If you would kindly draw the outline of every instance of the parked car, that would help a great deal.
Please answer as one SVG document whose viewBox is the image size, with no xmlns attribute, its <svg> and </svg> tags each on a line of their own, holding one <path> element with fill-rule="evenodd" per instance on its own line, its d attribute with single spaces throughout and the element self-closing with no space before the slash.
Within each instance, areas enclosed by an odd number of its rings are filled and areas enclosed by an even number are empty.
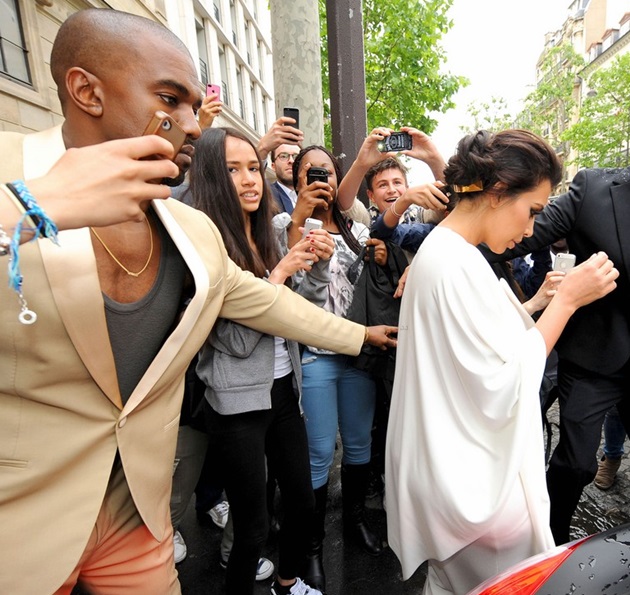
<svg viewBox="0 0 630 595">
<path fill-rule="evenodd" d="M 532 557 L 487 580 L 473 590 L 467 595 L 630 595 L 630 523 L 628 523 L 554 548 L 543 553 Z"/>
</svg>

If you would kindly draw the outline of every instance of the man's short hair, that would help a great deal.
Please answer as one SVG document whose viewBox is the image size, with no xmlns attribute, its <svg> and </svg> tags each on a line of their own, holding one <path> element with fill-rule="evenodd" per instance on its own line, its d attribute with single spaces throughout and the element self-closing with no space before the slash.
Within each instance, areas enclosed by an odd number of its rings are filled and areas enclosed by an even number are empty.
<svg viewBox="0 0 630 595">
<path fill-rule="evenodd" d="M 88 8 L 72 14 L 62 24 L 57 34 L 52 47 L 50 63 L 51 72 L 58 89 L 59 98 L 63 107 L 67 98 L 65 83 L 66 72 L 72 67 L 80 67 L 100 77 L 103 72 L 114 72 L 136 68 L 142 68 L 142 57 L 138 52 L 137 33 L 144 32 L 156 36 L 168 45 L 176 48 L 190 56 L 187 46 L 172 32 L 162 24 L 141 16 L 107 8 Z"/>
<path fill-rule="evenodd" d="M 401 172 L 406 182 L 407 182 L 407 175 L 408 169 L 395 157 L 389 157 L 375 164 L 369 168 L 365 175 L 365 181 L 368 189 L 372 191 L 372 182 L 375 175 L 390 169 L 396 169 Z"/>
</svg>

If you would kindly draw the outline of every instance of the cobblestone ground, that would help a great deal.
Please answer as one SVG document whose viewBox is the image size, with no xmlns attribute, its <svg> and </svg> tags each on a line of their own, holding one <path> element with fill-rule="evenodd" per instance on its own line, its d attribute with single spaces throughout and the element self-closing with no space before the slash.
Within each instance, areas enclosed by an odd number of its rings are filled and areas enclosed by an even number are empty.
<svg viewBox="0 0 630 595">
<path fill-rule="evenodd" d="M 379 558 L 372 558 L 361 551 L 354 545 L 343 541 L 339 476 L 339 463 L 337 455 L 331 479 L 330 501 L 324 561 L 327 571 L 329 595 L 404 595 L 421 593 L 425 575 L 425 566 L 421 567 L 409 581 L 402 582 L 399 563 L 392 551 L 388 549 Z M 218 564 L 221 530 L 211 524 L 203 526 L 198 523 L 191 502 L 181 529 L 188 546 L 188 558 L 178 565 L 183 595 L 223 595 L 224 572 Z M 603 492 L 591 484 L 584 491 L 572 528 L 572 537 L 577 538 L 630 521 L 630 457 L 624 457 L 616 481 L 610 490 Z M 373 526 L 382 536 L 386 537 L 386 523 L 385 514 L 379 501 L 368 501 L 368 516 Z M 552 423 L 552 449 L 558 441 L 558 409 L 554 403 L 547 416 Z M 272 534 L 263 554 L 277 564 L 277 546 L 275 538 Z M 269 595 L 271 579 L 256 584 L 254 595 Z M 77 589 L 72 595 L 85 595 Z"/>
<path fill-rule="evenodd" d="M 585 488 L 572 524 L 572 537 L 578 538 L 625 523 L 630 522 L 630 461 L 628 456 L 624 456 L 614 484 L 609 490 L 603 491 L 591 484 Z M 556 403 L 551 408 L 548 414 L 549 420 L 552 424 L 553 429 L 552 448 L 557 444 L 559 431 L 558 426 L 558 408 Z M 628 453 L 628 443 L 626 439 L 626 453 Z M 602 455 L 601 446 L 597 457 Z"/>
<path fill-rule="evenodd" d="M 353 545 L 344 542 L 342 530 L 339 476 L 339 462 L 336 460 L 331 481 L 330 507 L 325 548 L 325 563 L 328 577 L 329 595 L 403 595 L 421 593 L 425 572 L 423 565 L 409 581 L 402 582 L 399 564 L 392 550 L 387 550 L 380 558 L 372 558 L 364 554 Z M 218 565 L 218 555 L 221 532 L 214 526 L 200 527 L 190 506 L 182 531 L 189 545 L 189 558 L 178 566 L 184 595 L 219 595 L 223 593 L 223 574 Z M 591 484 L 585 490 L 573 522 L 572 537 L 577 538 L 630 521 L 630 467 L 629 458 L 624 458 L 615 483 L 610 490 L 603 492 Z M 368 502 L 370 522 L 385 536 L 386 530 L 385 515 L 379 502 Z M 547 414 L 552 425 L 552 449 L 558 442 L 558 409 L 555 403 Z M 264 554 L 277 563 L 277 551 L 275 539 L 271 537 Z M 256 584 L 255 595 L 269 594 L 270 580 Z"/>
<path fill-rule="evenodd" d="M 374 558 L 364 553 L 352 543 L 347 543 L 343 536 L 341 510 L 341 497 L 339 475 L 340 464 L 336 458 L 331 477 L 329 493 L 329 509 L 327 518 L 324 557 L 327 579 L 328 595 L 396 595 L 421 594 L 426 569 L 422 566 L 411 579 L 403 583 L 397 558 L 388 547 L 380 557 Z M 189 555 L 178 567 L 183 595 L 223 595 L 223 583 L 224 571 L 219 569 L 218 560 L 221 531 L 215 526 L 202 527 L 197 523 L 192 504 L 188 510 L 181 530 L 188 545 Z M 372 526 L 381 536 L 386 537 L 386 517 L 379 500 L 368 501 L 367 515 Z M 275 536 L 271 535 L 263 554 L 277 564 L 277 546 Z M 256 583 L 254 595 L 269 595 L 271 580 Z"/>
</svg>

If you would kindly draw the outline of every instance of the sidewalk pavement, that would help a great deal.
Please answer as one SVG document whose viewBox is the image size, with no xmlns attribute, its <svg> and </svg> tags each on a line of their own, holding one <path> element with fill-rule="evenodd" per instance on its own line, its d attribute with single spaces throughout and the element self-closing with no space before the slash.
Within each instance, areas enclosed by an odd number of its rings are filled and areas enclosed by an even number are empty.
<svg viewBox="0 0 630 595">
<path fill-rule="evenodd" d="M 379 557 L 373 558 L 364 553 L 353 544 L 344 542 L 342 529 L 339 473 L 340 461 L 336 458 L 331 480 L 324 560 L 327 573 L 329 595 L 404 595 L 421 593 L 426 571 L 423 564 L 409 581 L 402 582 L 399 561 L 389 548 Z M 222 595 L 224 571 L 220 569 L 218 562 L 221 530 L 213 525 L 202 527 L 196 520 L 193 503 L 188 510 L 181 529 L 188 546 L 188 558 L 178 565 L 183 595 Z M 592 484 L 586 488 L 574 519 L 571 537 L 578 538 L 630 521 L 630 455 L 623 458 L 614 486 L 608 491 L 601 491 Z M 384 512 L 378 503 L 370 502 L 368 516 L 372 526 L 386 537 L 386 520 Z M 558 409 L 555 403 L 547 414 L 553 426 L 552 449 L 558 442 Z M 275 538 L 272 534 L 263 554 L 277 564 L 277 550 Z M 271 579 L 256 584 L 255 595 L 268 595 Z"/>
</svg>

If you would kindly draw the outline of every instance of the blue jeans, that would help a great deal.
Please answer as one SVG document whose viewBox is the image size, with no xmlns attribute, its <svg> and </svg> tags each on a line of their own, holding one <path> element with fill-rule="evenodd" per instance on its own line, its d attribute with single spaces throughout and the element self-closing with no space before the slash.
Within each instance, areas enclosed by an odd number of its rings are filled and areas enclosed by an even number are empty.
<svg viewBox="0 0 630 595">
<path fill-rule="evenodd" d="M 616 406 L 606 413 L 604 424 L 604 443 L 603 450 L 606 458 L 614 459 L 618 459 L 622 457 L 624 453 L 624 443 L 626 436 L 626 432 Z"/>
<path fill-rule="evenodd" d="M 333 462 L 337 432 L 339 427 L 343 449 L 342 463 L 356 465 L 369 463 L 371 454 L 371 432 L 374 416 L 376 397 L 375 385 L 369 374 L 353 367 L 348 356 L 342 355 L 319 355 L 305 349 L 302 359 L 303 383 L 302 405 L 305 414 L 313 488 L 322 487 L 328 480 L 329 470 Z"/>
</svg>

